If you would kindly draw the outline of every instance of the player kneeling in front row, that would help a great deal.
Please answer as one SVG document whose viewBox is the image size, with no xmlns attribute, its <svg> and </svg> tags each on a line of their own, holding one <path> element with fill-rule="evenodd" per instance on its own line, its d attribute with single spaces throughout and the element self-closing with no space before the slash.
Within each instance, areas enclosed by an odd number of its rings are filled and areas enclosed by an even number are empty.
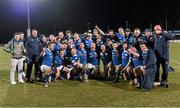
<svg viewBox="0 0 180 108">
<path fill-rule="evenodd" d="M 141 88 L 145 91 L 149 91 L 154 85 L 154 81 L 157 67 L 156 64 L 156 58 L 154 53 L 153 50 L 149 49 L 148 48 L 146 44 L 145 43 L 141 43 L 143 44 L 140 44 L 141 51 L 142 51 L 143 64 L 142 71 L 143 69 L 143 74 L 141 80 Z"/>
<path fill-rule="evenodd" d="M 128 51 L 128 43 L 126 42 L 123 43 L 122 59 L 122 65 L 123 69 L 121 71 L 123 74 L 124 79 L 125 79 L 126 81 L 129 76 L 130 84 L 129 82 L 130 85 L 134 84 L 133 79 L 134 81 L 134 75 L 131 63 L 131 56 L 129 52 Z"/>
<path fill-rule="evenodd" d="M 81 74 L 81 78 L 80 79 L 86 82 L 88 81 L 88 77 L 86 73 L 87 64 L 86 66 L 87 62 L 87 52 L 85 48 L 85 46 L 83 42 L 81 42 L 79 46 L 78 54 L 79 60 L 79 62 L 82 67 L 81 71 L 82 73 Z"/>
<path fill-rule="evenodd" d="M 142 65 L 142 56 L 141 58 L 140 53 L 136 48 L 134 44 L 131 44 L 129 49 L 128 50 L 129 54 L 130 52 L 131 58 L 131 59 L 133 67 L 133 73 L 136 73 L 137 70 L 137 73 Z M 130 84 L 134 84 L 136 88 L 139 88 L 140 86 L 140 78 L 141 80 L 140 76 L 134 76 L 134 82 Z"/>
<path fill-rule="evenodd" d="M 53 64 L 53 55 L 52 51 L 54 48 L 54 43 L 53 42 L 49 42 L 48 44 L 48 48 L 44 49 L 43 50 L 40 55 L 43 57 L 42 64 L 40 68 L 43 73 L 45 76 L 45 86 L 43 87 L 48 87 L 49 80 L 51 73 L 51 68 Z"/>
<path fill-rule="evenodd" d="M 143 91 L 150 91 L 148 90 L 152 89 L 154 82 L 155 75 L 156 71 L 156 59 L 154 54 L 152 50 L 147 48 L 147 47 L 145 43 L 141 43 L 140 46 L 142 53 L 141 52 L 142 60 L 143 65 L 136 70 L 140 70 L 139 71 L 135 71 L 135 76 L 140 76 L 141 78 L 140 82 L 140 86 Z"/>
<path fill-rule="evenodd" d="M 112 74 L 112 67 L 113 67 L 112 63 L 112 59 L 111 52 L 108 50 L 107 49 L 105 45 L 103 43 L 101 46 L 100 57 L 103 62 L 104 68 L 105 79 L 107 80 L 113 78 L 110 76 L 114 76 Z"/>
<path fill-rule="evenodd" d="M 123 68 L 121 62 L 121 53 L 122 55 L 121 51 L 118 50 L 118 44 L 117 43 L 113 43 L 112 58 L 112 62 L 114 66 L 114 69 L 112 70 L 115 70 L 115 74 L 113 82 L 118 82 L 119 80 L 119 76 L 122 77 L 122 72 L 121 71 Z"/>
<path fill-rule="evenodd" d="M 63 70 L 63 66 L 64 56 L 65 54 L 63 49 L 61 49 L 59 53 L 59 54 L 54 57 L 54 64 L 56 72 L 55 75 L 55 79 L 53 80 L 57 81 L 58 79 L 59 77 L 60 79 L 61 71 Z M 62 76 L 61 79 L 64 79 Z"/>
<path fill-rule="evenodd" d="M 88 64 L 86 66 L 86 72 L 88 76 L 88 78 L 97 78 L 99 73 L 99 66 L 98 55 L 96 51 L 96 44 L 94 43 L 92 43 L 90 49 L 89 54 L 88 52 L 89 55 L 88 60 Z"/>
<path fill-rule="evenodd" d="M 82 68 L 83 66 L 80 62 L 79 58 L 77 54 L 77 50 L 74 48 L 72 48 L 71 51 L 71 56 L 69 57 L 70 63 L 69 65 L 68 65 L 71 77 L 72 80 L 82 80 L 82 70 L 83 72 Z"/>
</svg>

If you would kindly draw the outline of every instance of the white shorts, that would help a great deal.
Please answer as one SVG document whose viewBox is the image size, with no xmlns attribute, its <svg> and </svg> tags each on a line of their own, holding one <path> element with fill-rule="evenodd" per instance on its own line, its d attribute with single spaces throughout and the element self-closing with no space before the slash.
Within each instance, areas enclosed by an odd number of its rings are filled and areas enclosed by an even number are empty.
<svg viewBox="0 0 180 108">
<path fill-rule="evenodd" d="M 57 71 L 58 71 L 62 70 L 63 66 L 62 65 L 58 67 L 56 67 Z"/>
<path fill-rule="evenodd" d="M 79 64 L 80 68 L 84 67 L 83 66 L 83 64 Z"/>
<path fill-rule="evenodd" d="M 87 69 L 92 69 L 96 67 L 92 64 L 90 63 L 89 63 L 87 65 Z"/>
<path fill-rule="evenodd" d="M 142 65 L 134 67 L 134 69 L 141 68 L 142 71 Z"/>
<path fill-rule="evenodd" d="M 41 65 L 40 68 L 42 72 L 44 72 L 51 69 L 51 67 L 46 65 Z"/>
</svg>

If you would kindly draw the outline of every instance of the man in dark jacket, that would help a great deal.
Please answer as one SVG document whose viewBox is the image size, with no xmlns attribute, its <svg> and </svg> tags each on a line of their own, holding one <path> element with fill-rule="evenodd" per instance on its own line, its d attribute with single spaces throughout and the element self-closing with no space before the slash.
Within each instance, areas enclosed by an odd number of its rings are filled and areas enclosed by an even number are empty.
<svg viewBox="0 0 180 108">
<path fill-rule="evenodd" d="M 143 37 L 139 28 L 135 28 L 134 31 L 134 36 L 132 36 L 130 40 L 130 44 L 134 44 L 137 50 L 140 51 L 140 47 L 139 42 L 140 44 L 143 39 L 144 41 L 144 35 Z"/>
<path fill-rule="evenodd" d="M 170 40 L 174 38 L 174 34 L 163 32 L 161 27 L 160 25 L 156 25 L 154 28 L 155 33 L 154 37 L 155 35 L 155 53 L 157 60 L 157 69 L 155 77 L 155 83 L 156 83 L 160 81 L 160 85 L 168 88 L 169 87 L 167 82 L 168 76 L 169 60 L 169 40 Z M 161 63 L 163 72 L 161 78 L 161 82 L 159 78 L 160 74 L 159 70 L 160 66 Z"/>
<path fill-rule="evenodd" d="M 27 50 L 27 56 L 30 60 L 31 61 L 27 64 L 26 77 L 27 78 L 26 82 L 30 82 L 31 75 L 33 64 L 35 64 L 35 71 L 34 75 L 36 79 L 37 78 L 38 70 L 38 61 L 40 54 L 40 41 L 38 37 L 38 31 L 35 29 L 32 30 L 32 35 L 28 37 L 26 41 L 25 46 Z"/>
<path fill-rule="evenodd" d="M 155 37 L 153 36 L 151 30 L 150 29 L 146 29 L 145 32 L 145 40 L 147 44 L 147 47 L 153 50 L 154 50 Z"/>
<path fill-rule="evenodd" d="M 154 79 L 156 71 L 156 58 L 154 53 L 152 49 L 148 48 L 146 44 L 145 43 L 141 43 L 140 46 L 142 52 L 141 56 L 142 54 L 142 60 L 143 64 L 142 68 L 143 72 L 143 76 L 141 78 L 141 87 L 143 91 L 149 91 L 154 85 Z"/>
<path fill-rule="evenodd" d="M 139 66 L 134 69 L 134 74 L 136 78 L 140 78 L 138 79 L 138 83 L 140 83 L 140 85 L 136 86 L 136 87 L 140 86 L 143 92 L 144 91 L 146 92 L 152 89 L 154 83 L 154 79 L 156 71 L 156 58 L 154 53 L 152 49 L 148 48 L 146 44 L 141 42 L 140 44 L 141 54 L 138 53 L 131 50 L 128 50 L 130 53 L 139 58 L 141 58 L 142 62 L 142 66 Z"/>
</svg>

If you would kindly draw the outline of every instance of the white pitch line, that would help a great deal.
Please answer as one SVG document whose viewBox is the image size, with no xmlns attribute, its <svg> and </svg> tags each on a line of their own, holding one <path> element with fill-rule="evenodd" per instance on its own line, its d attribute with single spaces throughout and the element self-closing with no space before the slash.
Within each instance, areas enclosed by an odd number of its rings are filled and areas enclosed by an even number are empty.
<svg viewBox="0 0 180 108">
<path fill-rule="evenodd" d="M 179 65 L 180 65 L 180 62 L 176 61 L 178 60 L 170 59 L 170 61 L 171 61 Z"/>
</svg>

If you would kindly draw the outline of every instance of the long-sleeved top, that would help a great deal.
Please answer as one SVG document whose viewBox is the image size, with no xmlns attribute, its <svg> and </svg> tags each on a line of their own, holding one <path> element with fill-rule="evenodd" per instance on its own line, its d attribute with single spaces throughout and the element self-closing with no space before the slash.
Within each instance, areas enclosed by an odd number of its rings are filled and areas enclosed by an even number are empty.
<svg viewBox="0 0 180 108">
<path fill-rule="evenodd" d="M 40 55 L 40 41 L 38 37 L 29 36 L 26 41 L 25 44 L 25 45 L 27 52 L 28 57 L 32 58 L 33 55 L 38 56 Z"/>
<path fill-rule="evenodd" d="M 154 53 L 152 49 L 149 49 L 149 50 L 142 52 L 143 64 L 145 67 L 145 74 L 143 74 L 143 76 L 141 78 L 141 87 L 147 90 L 150 90 L 153 86 L 155 76 L 156 72 L 156 58 Z"/>
<path fill-rule="evenodd" d="M 163 32 L 159 35 L 155 35 L 155 54 L 157 58 L 169 59 L 169 40 L 173 39 L 174 38 L 174 34 L 170 33 L 165 33 Z"/>
<path fill-rule="evenodd" d="M 11 39 L 13 40 L 9 41 L 7 45 L 6 44 L 4 50 L 8 51 L 6 52 L 12 53 L 12 58 L 18 58 L 16 59 L 21 58 L 22 58 L 24 54 L 26 51 L 24 45 L 24 43 L 23 42 L 19 40 L 20 41 L 16 41 L 15 39 Z"/>
</svg>

